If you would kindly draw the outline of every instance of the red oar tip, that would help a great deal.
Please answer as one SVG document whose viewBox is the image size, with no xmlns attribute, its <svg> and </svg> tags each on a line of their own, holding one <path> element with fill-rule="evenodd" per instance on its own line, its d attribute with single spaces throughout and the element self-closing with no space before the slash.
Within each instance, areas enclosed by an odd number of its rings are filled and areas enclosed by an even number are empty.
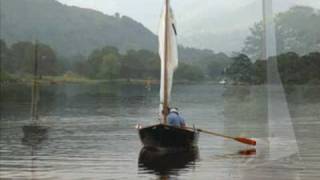
<svg viewBox="0 0 320 180">
<path fill-rule="evenodd" d="M 255 146 L 256 145 L 256 141 L 251 139 L 239 137 L 234 139 L 237 140 L 239 142 L 246 144 Z"/>
</svg>

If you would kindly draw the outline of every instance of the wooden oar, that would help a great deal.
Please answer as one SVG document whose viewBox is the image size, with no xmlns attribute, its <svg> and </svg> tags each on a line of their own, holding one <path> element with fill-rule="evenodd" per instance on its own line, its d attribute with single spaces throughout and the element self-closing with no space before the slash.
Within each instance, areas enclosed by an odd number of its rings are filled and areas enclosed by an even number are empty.
<svg viewBox="0 0 320 180">
<path fill-rule="evenodd" d="M 202 129 L 195 129 L 198 130 L 200 132 L 201 132 L 212 135 L 222 137 L 227 139 L 231 139 L 237 141 L 248 145 L 252 145 L 254 146 L 256 145 L 256 141 L 248 138 L 242 137 L 234 137 L 220 134 L 210 131 Z M 189 129 L 193 129 L 194 128 L 186 127 Z"/>
</svg>

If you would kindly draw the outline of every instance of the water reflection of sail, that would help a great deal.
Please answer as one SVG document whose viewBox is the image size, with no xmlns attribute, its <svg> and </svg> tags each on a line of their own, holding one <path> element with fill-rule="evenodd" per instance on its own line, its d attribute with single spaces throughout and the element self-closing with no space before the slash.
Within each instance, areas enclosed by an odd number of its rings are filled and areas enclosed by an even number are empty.
<svg viewBox="0 0 320 180">
<path fill-rule="evenodd" d="M 22 143 L 25 145 L 31 146 L 35 146 L 40 144 L 45 140 L 48 138 L 47 128 L 40 127 L 36 127 L 29 125 L 23 127 L 24 135 L 24 137 L 22 139 Z"/>
<path fill-rule="evenodd" d="M 199 158 L 199 153 L 197 148 L 190 150 L 182 152 L 175 152 L 177 153 L 172 152 L 168 153 L 169 152 L 160 151 L 144 148 L 142 148 L 140 152 L 139 159 L 139 166 L 140 170 L 144 170 L 148 171 L 148 173 L 159 175 L 161 177 L 168 177 L 171 175 L 178 175 L 181 170 L 186 170 L 191 169 L 195 167 L 195 163 Z"/>
</svg>

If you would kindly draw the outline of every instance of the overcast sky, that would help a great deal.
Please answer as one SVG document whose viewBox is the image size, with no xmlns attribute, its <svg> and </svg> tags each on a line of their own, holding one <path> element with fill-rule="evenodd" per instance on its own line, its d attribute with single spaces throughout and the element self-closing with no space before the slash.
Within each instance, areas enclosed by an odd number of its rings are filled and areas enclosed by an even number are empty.
<svg viewBox="0 0 320 180">
<path fill-rule="evenodd" d="M 156 31 L 158 25 L 158 21 L 163 3 L 163 0 L 57 0 L 65 4 L 71 5 L 75 5 L 81 7 L 99 10 L 107 14 L 113 14 L 118 11 L 121 14 L 127 15 L 142 23 L 151 30 Z M 244 5 L 255 0 L 213 0 L 171 0 L 171 3 L 175 11 L 177 18 L 179 18 L 182 16 L 190 16 L 190 12 L 186 12 L 186 10 L 194 9 L 208 11 L 208 9 L 205 8 L 214 3 L 214 9 L 209 10 L 213 12 L 217 12 L 226 10 L 230 10 Z"/>
<path fill-rule="evenodd" d="M 57 0 L 65 4 L 78 6 L 80 7 L 94 9 L 111 15 L 118 11 L 121 14 L 129 16 L 142 23 L 148 28 L 155 32 L 157 31 L 158 23 L 161 10 L 164 0 Z M 260 1 L 258 0 L 171 0 L 171 3 L 175 11 L 178 22 L 179 22 L 190 19 L 190 16 L 194 16 L 200 13 L 210 13 L 220 15 L 224 12 L 232 11 L 233 10 L 249 4 L 255 1 Z M 281 1 L 295 2 L 299 4 L 303 4 L 320 7 L 320 0 L 274 0 L 275 4 Z"/>
</svg>

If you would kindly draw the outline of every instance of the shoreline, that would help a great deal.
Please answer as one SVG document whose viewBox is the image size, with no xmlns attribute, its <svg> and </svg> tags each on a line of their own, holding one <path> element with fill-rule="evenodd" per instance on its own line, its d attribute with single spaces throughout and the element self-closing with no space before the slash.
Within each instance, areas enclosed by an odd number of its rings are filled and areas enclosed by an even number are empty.
<svg viewBox="0 0 320 180">
<path fill-rule="evenodd" d="M 160 80 L 156 79 L 115 79 L 111 80 L 105 79 L 92 79 L 76 75 L 62 75 L 60 76 L 42 76 L 38 82 L 41 84 L 57 85 L 60 84 L 92 84 L 109 83 L 113 83 L 136 84 L 142 84 L 146 86 L 156 85 L 160 85 Z M 248 83 L 242 82 L 235 82 L 223 84 L 220 84 L 218 80 L 204 80 L 200 81 L 180 80 L 175 80 L 172 84 L 211 84 L 225 86 L 253 86 L 266 85 L 265 83 L 259 84 Z M 13 84 L 32 84 L 33 80 L 31 75 L 27 75 L 21 78 L 14 75 L 10 75 L 10 79 L 1 80 L 0 85 Z M 285 86 L 308 85 L 312 85 L 319 86 L 320 82 L 316 81 L 312 81 L 304 84 L 287 84 L 283 83 L 282 85 Z"/>
</svg>

